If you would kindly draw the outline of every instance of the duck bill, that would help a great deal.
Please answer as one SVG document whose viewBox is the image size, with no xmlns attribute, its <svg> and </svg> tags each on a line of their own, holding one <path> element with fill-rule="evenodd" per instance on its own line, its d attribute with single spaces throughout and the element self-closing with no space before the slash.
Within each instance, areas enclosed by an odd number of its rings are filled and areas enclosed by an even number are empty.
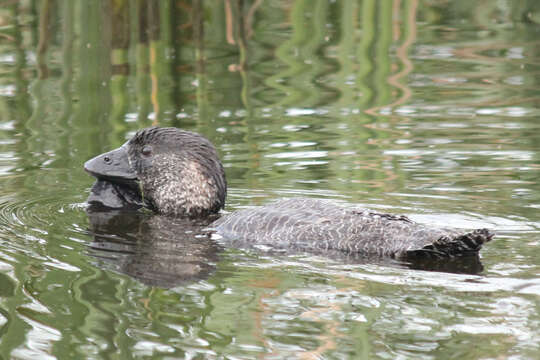
<svg viewBox="0 0 540 360">
<path fill-rule="evenodd" d="M 136 173 L 130 163 L 126 144 L 122 146 L 122 147 L 97 156 L 87 161 L 84 165 L 84 169 L 91 175 L 95 177 L 99 180 L 105 180 L 114 183 L 132 186 L 137 186 L 138 178 Z"/>
</svg>

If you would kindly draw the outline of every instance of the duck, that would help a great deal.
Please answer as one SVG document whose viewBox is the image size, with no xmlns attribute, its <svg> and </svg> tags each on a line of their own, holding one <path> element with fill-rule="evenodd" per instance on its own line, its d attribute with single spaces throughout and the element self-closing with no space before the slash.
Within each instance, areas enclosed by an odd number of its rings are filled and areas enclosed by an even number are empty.
<svg viewBox="0 0 540 360">
<path fill-rule="evenodd" d="M 320 254 L 339 253 L 360 256 L 388 257 L 396 259 L 427 258 L 431 259 L 450 258 L 471 255 L 477 256 L 483 245 L 492 240 L 494 233 L 486 228 L 470 230 L 436 227 L 416 222 L 406 216 L 381 212 L 363 208 L 342 206 L 327 200 L 311 198 L 292 198 L 279 200 L 266 205 L 237 211 L 221 216 L 220 212 L 224 208 L 227 192 L 227 184 L 225 172 L 215 147 L 208 139 L 197 133 L 173 127 L 150 127 L 139 130 L 121 147 L 94 157 L 84 164 L 84 170 L 97 179 L 87 200 L 89 204 L 101 203 L 104 207 L 137 209 L 144 208 L 162 216 L 192 219 L 212 219 L 209 226 L 220 238 L 232 245 L 279 250 L 290 249 Z"/>
</svg>

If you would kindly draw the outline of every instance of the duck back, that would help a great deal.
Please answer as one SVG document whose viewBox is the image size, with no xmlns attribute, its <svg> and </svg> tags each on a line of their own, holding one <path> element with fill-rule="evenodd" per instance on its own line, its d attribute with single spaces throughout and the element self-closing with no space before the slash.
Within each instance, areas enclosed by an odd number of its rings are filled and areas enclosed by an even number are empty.
<svg viewBox="0 0 540 360">
<path fill-rule="evenodd" d="M 293 198 L 256 208 L 237 211 L 214 222 L 213 226 L 224 239 L 237 245 L 244 244 L 248 246 L 262 245 L 277 249 L 293 249 L 311 251 L 335 251 L 352 254 L 398 257 L 447 257 L 478 253 L 483 243 L 489 241 L 493 235 L 487 229 L 481 229 L 470 232 L 456 229 L 434 228 L 419 224 L 404 216 L 381 213 L 366 209 L 340 207 L 327 201 L 305 198 Z"/>
</svg>

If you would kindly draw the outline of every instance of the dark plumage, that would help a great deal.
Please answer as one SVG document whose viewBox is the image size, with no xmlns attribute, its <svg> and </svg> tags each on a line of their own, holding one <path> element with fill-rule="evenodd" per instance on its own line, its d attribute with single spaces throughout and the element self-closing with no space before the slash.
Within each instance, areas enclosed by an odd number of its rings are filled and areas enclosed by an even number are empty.
<svg viewBox="0 0 540 360">
<path fill-rule="evenodd" d="M 261 207 L 239 211 L 218 219 L 211 226 L 228 241 L 250 246 L 265 245 L 281 249 L 298 249 L 317 252 L 332 251 L 354 254 L 399 257 L 450 257 L 477 253 L 485 242 L 490 241 L 493 236 L 486 228 L 467 232 L 456 229 L 445 229 L 428 227 L 414 222 L 405 216 L 386 214 L 364 209 L 344 208 L 325 201 L 313 199 L 288 199 Z M 141 130 L 121 148 L 98 156 L 85 163 L 85 170 L 100 180 L 114 184 L 115 190 L 96 185 L 88 202 L 98 202 L 99 193 L 123 198 L 103 201 L 103 205 L 112 204 L 142 204 L 162 214 L 198 218 L 217 213 L 224 205 L 226 194 L 226 183 L 224 171 L 215 149 L 209 141 L 198 134 L 173 128 L 154 127 Z"/>
<path fill-rule="evenodd" d="M 483 243 L 490 240 L 492 235 L 488 230 L 482 229 L 467 233 L 460 230 L 432 228 L 414 222 L 407 217 L 381 213 L 365 209 L 343 208 L 327 201 L 305 198 L 295 198 L 276 202 L 262 207 L 238 211 L 215 221 L 213 225 L 219 233 L 226 238 L 246 245 L 262 244 L 277 248 L 295 248 L 320 252 L 331 251 L 340 251 L 345 253 L 397 257 L 411 256 L 434 257 L 444 257 L 475 253 L 479 251 Z"/>
</svg>

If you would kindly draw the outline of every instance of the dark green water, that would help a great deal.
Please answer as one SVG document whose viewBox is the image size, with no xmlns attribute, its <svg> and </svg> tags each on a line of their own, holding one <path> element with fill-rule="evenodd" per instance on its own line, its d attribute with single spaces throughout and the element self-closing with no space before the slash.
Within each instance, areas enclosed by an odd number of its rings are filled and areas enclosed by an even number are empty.
<svg viewBox="0 0 540 360">
<path fill-rule="evenodd" d="M 0 359 L 259 358 L 539 359 L 540 355 L 540 9 L 537 1 L 276 1 L 39 1 L 2 1 L 0 9 Z M 320 256 L 263 254 L 229 248 L 208 263 L 209 272 L 201 278 L 156 287 L 142 280 L 148 261 L 174 263 L 174 254 L 136 236 L 134 245 L 123 243 L 115 251 L 96 249 L 84 203 L 93 180 L 81 169 L 85 160 L 122 144 L 136 129 L 152 125 L 175 126 L 202 133 L 217 145 L 229 180 L 228 211 L 263 204 L 282 197 L 303 196 L 328 199 L 403 214 L 421 222 L 459 227 L 489 227 L 498 234 L 482 251 L 483 272 L 477 275 L 421 271 L 381 264 L 346 264 Z M 133 248 L 146 248 L 156 257 L 141 258 Z"/>
</svg>

